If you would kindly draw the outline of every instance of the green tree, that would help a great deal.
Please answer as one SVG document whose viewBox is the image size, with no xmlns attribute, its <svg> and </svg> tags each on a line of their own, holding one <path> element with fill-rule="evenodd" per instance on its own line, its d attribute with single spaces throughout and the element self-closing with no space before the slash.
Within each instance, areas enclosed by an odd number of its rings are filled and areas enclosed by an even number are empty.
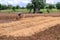
<svg viewBox="0 0 60 40">
<path fill-rule="evenodd" d="M 51 9 L 55 8 L 56 7 L 52 4 L 49 4 L 48 8 Z"/>
<path fill-rule="evenodd" d="M 46 7 L 48 13 L 50 13 L 50 11 L 54 8 L 55 9 L 56 8 L 55 4 L 47 4 Z"/>
<path fill-rule="evenodd" d="M 21 7 L 18 5 L 17 4 L 16 9 L 19 9 Z"/>
<path fill-rule="evenodd" d="M 2 7 L 2 6 L 0 3 L 0 11 Z"/>
<path fill-rule="evenodd" d="M 59 1 L 56 5 L 57 9 L 59 9 L 60 11 L 60 3 Z"/>
<path fill-rule="evenodd" d="M 32 11 L 33 7 L 34 6 L 30 3 L 28 3 L 26 7 L 29 11 L 29 13 Z"/>
<path fill-rule="evenodd" d="M 14 7 L 12 5 L 8 5 L 8 9 L 12 9 Z"/>
<path fill-rule="evenodd" d="M 2 10 L 7 9 L 7 6 L 6 5 L 2 5 Z"/>
<path fill-rule="evenodd" d="M 15 11 L 16 7 L 13 7 L 12 10 Z"/>
<path fill-rule="evenodd" d="M 7 8 L 7 6 L 5 5 L 0 4 L 0 10 L 8 9 Z"/>
<path fill-rule="evenodd" d="M 40 9 L 45 7 L 45 4 L 46 0 L 31 0 L 31 1 L 33 5 L 33 7 L 34 13 L 38 13 Z"/>
</svg>

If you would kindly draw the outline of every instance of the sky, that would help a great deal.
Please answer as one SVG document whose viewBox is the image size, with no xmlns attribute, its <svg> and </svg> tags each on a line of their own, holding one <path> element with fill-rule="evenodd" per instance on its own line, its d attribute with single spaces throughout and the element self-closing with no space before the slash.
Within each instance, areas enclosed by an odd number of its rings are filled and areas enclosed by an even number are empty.
<svg viewBox="0 0 60 40">
<path fill-rule="evenodd" d="M 5 4 L 6 5 L 10 4 L 16 6 L 16 5 L 20 5 L 22 8 L 22 6 L 26 6 L 27 4 L 31 2 L 31 0 L 0 0 L 0 4 Z M 60 0 L 46 0 L 46 3 L 50 3 L 53 4 L 59 2 L 60 2 Z"/>
</svg>

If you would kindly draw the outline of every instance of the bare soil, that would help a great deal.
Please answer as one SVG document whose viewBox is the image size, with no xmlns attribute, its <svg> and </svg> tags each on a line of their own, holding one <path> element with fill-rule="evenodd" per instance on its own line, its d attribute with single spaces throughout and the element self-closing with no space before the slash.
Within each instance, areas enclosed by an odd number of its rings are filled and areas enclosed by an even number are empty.
<svg viewBox="0 0 60 40">
<path fill-rule="evenodd" d="M 22 18 L 18 18 L 18 15 L 16 14 L 1 14 L 0 17 L 0 40 L 60 40 L 60 14 L 22 14 Z M 19 19 L 16 19 L 17 18 Z"/>
</svg>

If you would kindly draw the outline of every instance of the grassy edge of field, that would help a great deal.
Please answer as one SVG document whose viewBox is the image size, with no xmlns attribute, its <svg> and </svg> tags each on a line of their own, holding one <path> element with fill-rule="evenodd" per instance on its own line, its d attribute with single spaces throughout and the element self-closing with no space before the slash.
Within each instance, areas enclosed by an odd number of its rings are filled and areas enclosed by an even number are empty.
<svg viewBox="0 0 60 40">
<path fill-rule="evenodd" d="M 14 11 L 11 9 L 8 9 L 4 10 L 0 10 L 0 13 L 19 13 L 17 12 L 29 13 L 29 10 L 25 9 L 15 9 L 15 11 Z M 55 13 L 53 12 L 58 12 L 60 11 L 56 9 L 52 9 L 48 11 Z M 47 9 L 41 9 L 40 11 L 44 12 L 42 13 L 47 13 Z M 32 9 L 32 11 L 31 14 L 33 11 Z"/>
</svg>

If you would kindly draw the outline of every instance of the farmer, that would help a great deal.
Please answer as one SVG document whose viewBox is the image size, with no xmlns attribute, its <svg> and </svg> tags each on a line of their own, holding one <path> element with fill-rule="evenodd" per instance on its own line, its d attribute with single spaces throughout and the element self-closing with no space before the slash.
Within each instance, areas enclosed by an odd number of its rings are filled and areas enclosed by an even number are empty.
<svg viewBox="0 0 60 40">
<path fill-rule="evenodd" d="M 20 19 L 22 17 L 22 13 L 19 13 L 18 16 Z"/>
<path fill-rule="evenodd" d="M 15 19 L 17 20 L 22 18 L 22 13 L 18 13 L 18 17 Z"/>
</svg>

